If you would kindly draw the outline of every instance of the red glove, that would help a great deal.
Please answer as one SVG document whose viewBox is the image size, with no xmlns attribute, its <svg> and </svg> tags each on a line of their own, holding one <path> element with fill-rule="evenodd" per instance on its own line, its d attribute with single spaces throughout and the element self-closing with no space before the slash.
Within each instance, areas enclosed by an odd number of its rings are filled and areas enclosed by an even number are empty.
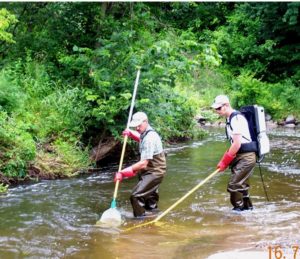
<svg viewBox="0 0 300 259">
<path fill-rule="evenodd" d="M 219 163 L 218 163 L 217 167 L 220 171 L 221 172 L 225 170 L 229 165 L 235 157 L 235 155 L 231 155 L 228 151 L 226 151 L 223 156 Z"/>
<path fill-rule="evenodd" d="M 124 169 L 119 172 L 116 173 L 114 180 L 115 182 L 118 181 L 122 181 L 123 177 L 130 178 L 135 176 L 136 174 L 135 170 L 134 172 L 131 165 L 130 167 L 128 167 Z"/>
<path fill-rule="evenodd" d="M 127 136 L 136 141 L 136 142 L 140 142 L 140 137 L 138 133 L 139 132 L 135 132 L 129 129 L 125 129 L 122 133 L 123 136 Z"/>
<path fill-rule="evenodd" d="M 122 173 L 121 172 L 117 172 L 115 175 L 114 180 L 114 182 L 119 181 L 121 182 L 123 178 Z"/>
</svg>

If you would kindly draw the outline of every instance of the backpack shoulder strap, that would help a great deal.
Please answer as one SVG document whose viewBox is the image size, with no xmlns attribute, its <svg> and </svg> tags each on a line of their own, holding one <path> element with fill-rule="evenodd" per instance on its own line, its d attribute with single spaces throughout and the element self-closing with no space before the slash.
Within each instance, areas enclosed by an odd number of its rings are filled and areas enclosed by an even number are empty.
<svg viewBox="0 0 300 259">
<path fill-rule="evenodd" d="M 232 112 L 228 120 L 226 120 L 226 125 L 228 125 L 231 129 L 232 131 L 231 121 L 233 117 L 239 114 L 243 114 L 242 113 L 238 111 L 233 111 L 235 112 Z"/>
<path fill-rule="evenodd" d="M 237 111 L 233 111 L 235 112 L 232 112 L 228 120 L 226 118 L 226 126 L 225 128 L 226 132 L 226 136 L 228 140 L 229 138 L 230 140 L 228 132 L 227 127 L 231 127 L 230 128 L 232 131 L 233 129 L 231 125 L 231 121 L 233 117 L 239 114 L 241 114 L 241 112 Z"/>
<path fill-rule="evenodd" d="M 248 126 L 248 128 L 250 135 L 251 138 L 250 139 L 249 139 L 244 136 L 241 137 L 245 139 L 248 141 L 252 141 L 251 133 L 249 123 L 246 116 L 241 112 L 240 111 L 236 111 L 232 113 L 229 118 L 228 122 L 226 122 L 226 126 L 227 125 L 229 126 L 231 130 L 233 130 L 231 125 L 231 121 L 234 116 L 241 115 L 246 119 Z M 226 128 L 226 134 L 228 139 L 229 139 L 227 131 L 227 126 Z"/>
</svg>

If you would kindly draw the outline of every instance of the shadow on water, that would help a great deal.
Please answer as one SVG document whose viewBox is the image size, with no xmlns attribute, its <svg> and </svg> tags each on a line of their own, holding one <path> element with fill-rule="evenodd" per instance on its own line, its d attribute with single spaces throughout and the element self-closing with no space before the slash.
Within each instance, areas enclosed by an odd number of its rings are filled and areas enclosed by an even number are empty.
<svg viewBox="0 0 300 259">
<path fill-rule="evenodd" d="M 43 181 L 37 184 L 10 189 L 8 194 L 0 197 L 0 248 L 1 258 L 182 258 L 206 258 L 210 255 L 220 251 L 239 250 L 265 251 L 265 258 L 268 258 L 268 246 L 280 245 L 290 250 L 292 245 L 300 245 L 299 223 L 300 217 L 300 131 L 285 131 L 281 129 L 270 132 L 272 152 L 266 157 L 261 166 L 270 201 L 266 201 L 258 169 L 257 167 L 251 180 L 251 193 L 255 210 L 237 214 L 232 212 L 226 187 L 229 172 L 219 174 L 204 185 L 161 220 L 162 225 L 152 225 L 126 232 L 122 230 L 140 223 L 132 218 L 131 207 L 128 198 L 136 179 L 125 180 L 119 188 L 117 205 L 125 220 L 120 228 L 99 228 L 94 225 L 105 210 L 109 208 L 114 188 L 112 174 L 118 165 L 112 165 L 95 174 L 74 179 L 54 181 Z M 160 190 L 160 209 L 165 210 L 215 170 L 215 166 L 227 147 L 223 130 L 214 129 L 207 140 L 196 142 L 189 142 L 168 149 L 168 172 Z"/>
</svg>

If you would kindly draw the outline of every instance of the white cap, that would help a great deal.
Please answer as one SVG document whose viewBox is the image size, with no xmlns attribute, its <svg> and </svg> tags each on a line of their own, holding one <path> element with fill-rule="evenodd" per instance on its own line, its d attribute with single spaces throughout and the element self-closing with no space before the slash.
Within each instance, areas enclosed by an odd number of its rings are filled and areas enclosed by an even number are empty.
<svg viewBox="0 0 300 259">
<path fill-rule="evenodd" d="M 143 112 L 139 112 L 135 113 L 132 117 L 132 119 L 130 123 L 129 122 L 129 127 L 136 127 L 143 123 L 144 121 L 148 119 L 147 115 Z"/>
<path fill-rule="evenodd" d="M 214 103 L 210 106 L 215 109 L 216 109 L 224 105 L 225 104 L 229 104 L 229 98 L 225 95 L 219 95 L 214 99 Z"/>
</svg>

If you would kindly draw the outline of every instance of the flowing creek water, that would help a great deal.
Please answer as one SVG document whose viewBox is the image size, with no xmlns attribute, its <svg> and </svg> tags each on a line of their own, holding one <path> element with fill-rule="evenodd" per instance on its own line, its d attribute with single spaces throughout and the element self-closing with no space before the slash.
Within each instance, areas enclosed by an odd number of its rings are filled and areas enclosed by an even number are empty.
<svg viewBox="0 0 300 259">
<path fill-rule="evenodd" d="M 127 219 L 119 229 L 104 229 L 94 225 L 105 210 L 109 208 L 114 188 L 112 174 L 117 168 L 116 164 L 103 168 L 101 172 L 72 179 L 41 182 L 10 189 L 8 194 L 0 196 L 0 258 L 162 258 L 206 258 L 218 252 L 234 250 L 243 251 L 263 251 L 266 259 L 276 258 L 270 247 L 274 249 L 278 245 L 283 249 L 282 259 L 286 251 L 291 252 L 294 246 L 300 246 L 300 130 L 288 129 L 276 129 L 269 132 L 271 143 L 271 152 L 260 165 L 270 201 L 266 200 L 260 174 L 257 166 L 251 180 L 251 194 L 255 210 L 237 214 L 232 211 L 226 187 L 229 171 L 214 177 L 162 219 L 163 225 L 151 225 L 126 232 L 121 231 L 140 222 Z M 215 170 L 216 165 L 227 146 L 223 129 L 210 129 L 210 136 L 202 141 L 185 143 L 168 149 L 167 161 L 168 165 L 167 175 L 160 189 L 160 209 L 164 211 Z M 118 192 L 117 205 L 122 214 L 127 216 L 131 214 L 131 206 L 128 199 L 136 179 L 122 181 Z M 300 258 L 300 248 L 294 256 L 289 258 Z"/>
</svg>

